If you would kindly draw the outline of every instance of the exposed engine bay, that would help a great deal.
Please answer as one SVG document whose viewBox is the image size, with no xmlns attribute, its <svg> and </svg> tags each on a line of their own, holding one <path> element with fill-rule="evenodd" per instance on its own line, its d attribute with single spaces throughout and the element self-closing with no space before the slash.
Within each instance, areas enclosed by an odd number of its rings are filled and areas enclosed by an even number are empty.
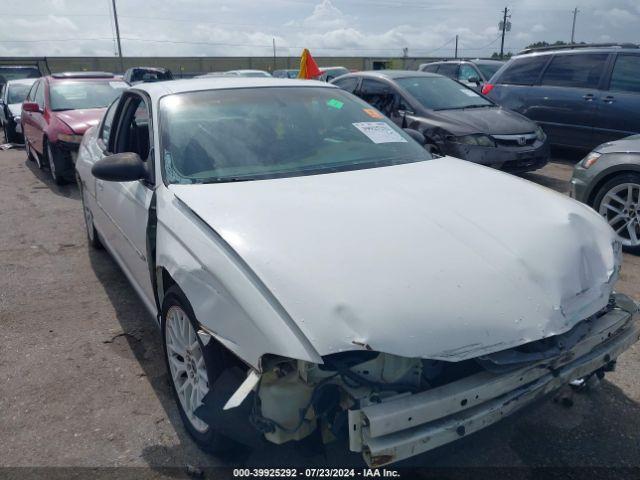
<svg viewBox="0 0 640 480">
<path fill-rule="evenodd" d="M 381 465 L 415 454 L 415 446 L 404 448 L 405 437 L 418 429 L 445 421 L 458 411 L 453 423 L 463 420 L 460 413 L 482 411 L 483 416 L 513 408 L 520 398 L 536 398 L 544 392 L 577 379 L 585 379 L 613 369 L 618 352 L 638 340 L 638 326 L 632 317 L 638 307 L 624 296 L 617 295 L 603 310 L 577 324 L 568 332 L 488 355 L 458 362 L 403 357 L 367 350 L 341 352 L 323 357 L 323 364 L 272 356 L 263 357 L 263 372 L 255 378 L 250 417 L 251 424 L 265 435 L 267 440 L 279 444 L 307 437 L 318 428 L 323 442 L 327 443 L 348 432 L 351 450 L 362 451 L 369 465 Z M 442 430 L 462 436 L 468 429 L 461 423 L 457 428 Z M 436 440 L 428 449 L 455 439 Z M 377 446 L 380 440 L 397 446 Z M 391 454 L 376 454 L 376 448 L 387 453 L 390 447 Z M 392 438 L 400 434 L 404 436 L 402 441 Z M 603 355 L 597 353 L 598 349 L 610 352 Z"/>
</svg>

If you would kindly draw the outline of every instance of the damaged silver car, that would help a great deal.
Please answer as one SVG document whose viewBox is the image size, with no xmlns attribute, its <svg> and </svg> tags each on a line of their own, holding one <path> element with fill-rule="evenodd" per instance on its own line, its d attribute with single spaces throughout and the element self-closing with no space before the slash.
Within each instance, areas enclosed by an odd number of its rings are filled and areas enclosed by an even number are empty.
<svg viewBox="0 0 640 480">
<path fill-rule="evenodd" d="M 331 85 L 312 81 L 224 77 L 137 85 L 127 90 L 108 110 L 102 122 L 85 134 L 76 165 L 89 243 L 109 250 L 161 327 L 166 360 L 179 410 L 189 434 L 209 452 L 225 446 L 227 436 L 248 443 L 267 440 L 278 444 L 303 439 L 317 430 L 325 443 L 343 435 L 370 466 L 385 465 L 437 447 L 478 430 L 571 381 L 605 373 L 639 336 L 635 302 L 613 291 L 620 269 L 620 246 L 608 224 L 589 207 L 529 182 L 485 167 L 448 157 L 433 158 L 414 138 L 360 99 Z"/>
</svg>

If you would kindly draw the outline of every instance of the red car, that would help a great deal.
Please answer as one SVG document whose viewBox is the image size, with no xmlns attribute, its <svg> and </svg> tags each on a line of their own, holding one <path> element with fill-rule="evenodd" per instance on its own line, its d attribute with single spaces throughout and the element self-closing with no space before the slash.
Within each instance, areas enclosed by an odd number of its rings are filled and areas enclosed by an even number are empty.
<svg viewBox="0 0 640 480">
<path fill-rule="evenodd" d="M 82 136 L 87 129 L 98 124 L 106 109 L 121 93 L 128 85 L 119 78 L 110 73 L 100 72 L 71 72 L 54 74 L 40 79 L 32 86 L 26 99 L 22 106 L 21 121 L 25 139 L 25 146 L 28 158 L 37 162 L 39 169 L 47 165 L 56 184 L 63 184 L 65 180 L 73 178 L 73 167 Z"/>
</svg>

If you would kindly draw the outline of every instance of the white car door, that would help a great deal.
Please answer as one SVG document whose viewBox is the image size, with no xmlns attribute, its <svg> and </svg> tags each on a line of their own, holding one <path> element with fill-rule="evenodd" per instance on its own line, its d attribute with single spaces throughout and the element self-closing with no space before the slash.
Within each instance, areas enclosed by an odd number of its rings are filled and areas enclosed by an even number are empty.
<svg viewBox="0 0 640 480">
<path fill-rule="evenodd" d="M 96 225 L 105 239 L 111 252 L 145 301 L 148 307 L 154 304 L 154 297 L 147 257 L 147 229 L 148 213 L 154 190 L 154 181 L 113 182 L 96 179 L 96 196 L 100 217 Z M 149 171 L 153 172 L 153 154 L 152 150 L 150 110 L 145 99 L 136 93 L 128 92 L 121 101 L 121 106 L 112 126 L 111 134 L 116 136 L 109 143 L 112 153 L 136 152 L 144 162 L 149 162 Z"/>
</svg>

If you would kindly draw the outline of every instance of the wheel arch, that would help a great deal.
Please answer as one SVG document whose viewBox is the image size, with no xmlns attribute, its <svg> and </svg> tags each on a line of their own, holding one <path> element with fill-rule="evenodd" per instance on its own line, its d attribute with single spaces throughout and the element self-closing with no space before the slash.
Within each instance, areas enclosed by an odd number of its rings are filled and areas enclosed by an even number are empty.
<svg viewBox="0 0 640 480">
<path fill-rule="evenodd" d="M 599 175 L 590 190 L 587 197 L 587 204 L 592 207 L 595 200 L 600 190 L 605 184 L 616 176 L 632 173 L 640 174 L 640 165 L 630 164 L 619 164 L 603 171 Z"/>
</svg>

